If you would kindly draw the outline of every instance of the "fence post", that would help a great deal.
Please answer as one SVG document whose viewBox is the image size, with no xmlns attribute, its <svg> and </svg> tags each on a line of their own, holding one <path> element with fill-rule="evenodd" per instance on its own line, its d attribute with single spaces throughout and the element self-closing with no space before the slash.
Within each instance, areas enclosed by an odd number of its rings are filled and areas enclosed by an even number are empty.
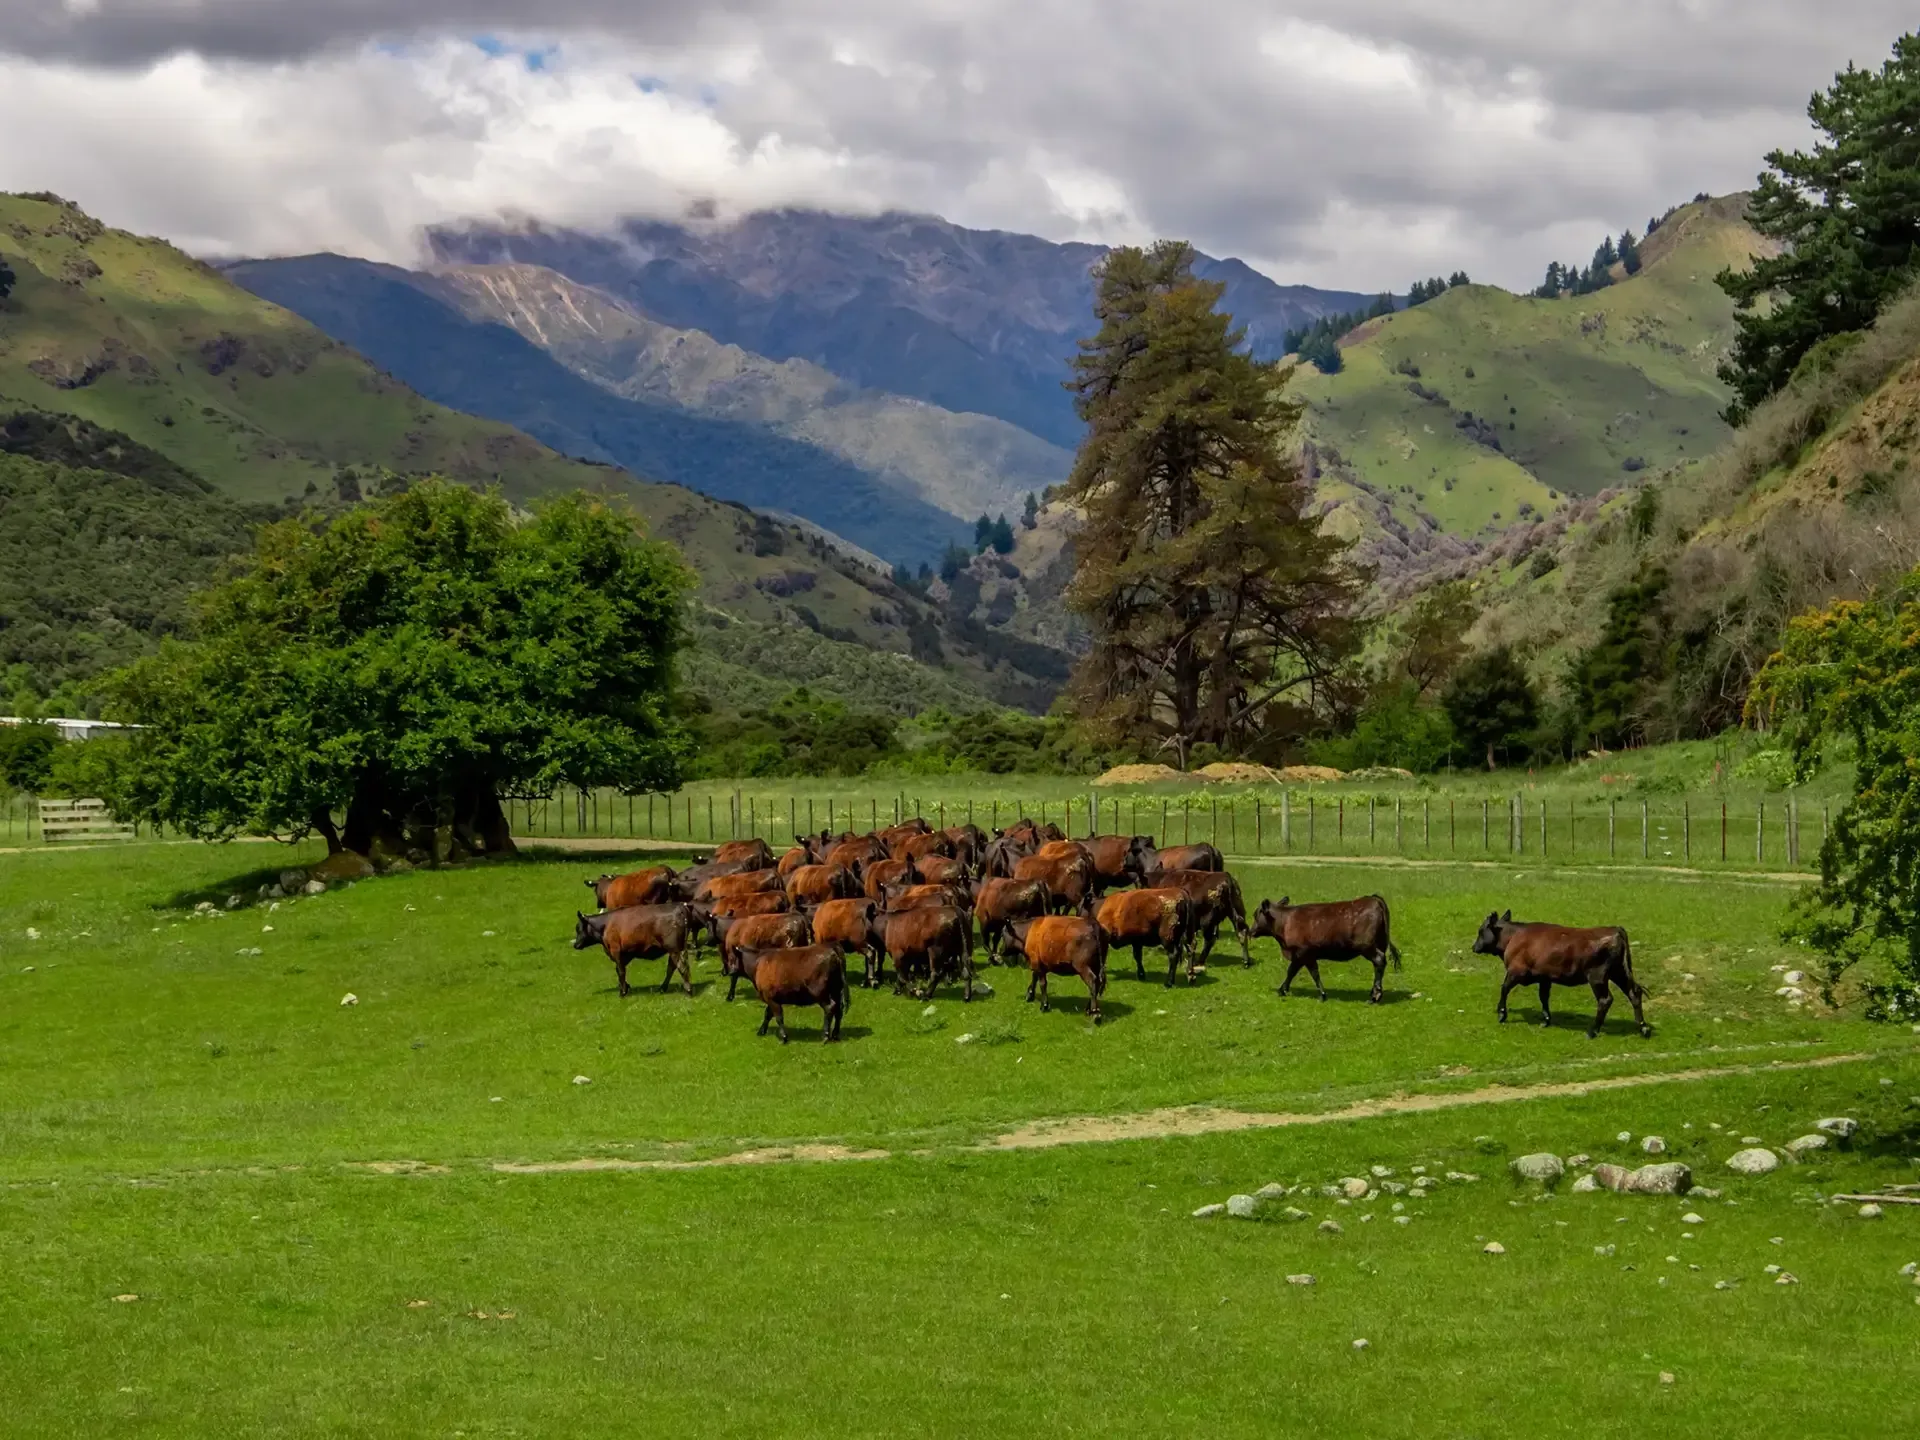
<svg viewBox="0 0 1920 1440">
<path fill-rule="evenodd" d="M 1609 796 L 1608 805 L 1608 852 L 1610 860 L 1616 856 L 1617 800 Z"/>
<path fill-rule="evenodd" d="M 1540 803 L 1540 852 L 1543 859 L 1548 855 L 1548 802 L 1543 798 Z"/>
<path fill-rule="evenodd" d="M 1283 786 L 1282 796 L 1281 815 L 1282 845 L 1283 853 L 1290 852 L 1291 846 L 1291 832 L 1290 791 Z"/>
<path fill-rule="evenodd" d="M 1756 821 L 1756 863 L 1764 863 L 1764 799 L 1757 802 Z"/>
<path fill-rule="evenodd" d="M 1403 852 L 1404 848 L 1403 827 L 1403 798 L 1396 794 L 1395 807 L 1396 853 Z"/>
<path fill-rule="evenodd" d="M 1490 852 L 1490 801 L 1483 798 L 1483 851 Z"/>
<path fill-rule="evenodd" d="M 1170 838 L 1169 827 L 1169 801 L 1163 794 L 1160 822 L 1157 839 L 1158 845 L 1164 848 Z"/>
<path fill-rule="evenodd" d="M 1338 849 L 1344 850 L 1344 796 L 1339 796 L 1337 800 L 1337 829 L 1336 840 Z"/>
<path fill-rule="evenodd" d="M 1313 791 L 1309 788 L 1309 796 L 1308 854 L 1313 853 L 1315 840 L 1315 823 L 1316 801 Z"/>
<path fill-rule="evenodd" d="M 1423 845 L 1426 850 L 1431 851 L 1431 799 L 1426 797 L 1423 801 Z"/>
<path fill-rule="evenodd" d="M 1368 840 L 1369 850 L 1375 849 L 1375 799 L 1371 794 L 1368 798 Z"/>
<path fill-rule="evenodd" d="M 1182 844 L 1190 844 L 1191 796 L 1183 797 L 1183 829 Z"/>
<path fill-rule="evenodd" d="M 1263 845 L 1263 825 L 1260 799 L 1256 793 L 1254 800 L 1255 844 L 1256 854 L 1262 853 Z"/>
<path fill-rule="evenodd" d="M 1726 803 L 1723 799 L 1720 809 L 1720 858 L 1723 863 L 1728 859 L 1728 819 Z"/>
<path fill-rule="evenodd" d="M 1643 799 L 1642 806 L 1642 859 L 1649 859 L 1650 853 L 1649 802 Z"/>
<path fill-rule="evenodd" d="M 1683 857 L 1686 863 L 1690 864 L 1691 858 L 1690 831 L 1690 802 L 1683 798 Z"/>
<path fill-rule="evenodd" d="M 713 797 L 710 792 L 707 798 L 708 837 L 710 844 L 715 838 L 716 834 L 714 804 Z"/>
</svg>

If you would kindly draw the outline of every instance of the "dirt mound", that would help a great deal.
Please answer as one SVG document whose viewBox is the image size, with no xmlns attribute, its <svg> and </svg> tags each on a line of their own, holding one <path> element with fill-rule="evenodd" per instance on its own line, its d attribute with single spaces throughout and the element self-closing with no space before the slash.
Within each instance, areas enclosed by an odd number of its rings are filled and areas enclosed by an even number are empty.
<svg viewBox="0 0 1920 1440">
<path fill-rule="evenodd" d="M 1286 783 L 1332 782 L 1346 778 L 1345 773 L 1331 767 L 1310 765 L 1296 765 L 1286 767 L 1277 772 L 1280 780 Z"/>
<path fill-rule="evenodd" d="M 1278 773 L 1271 768 L 1246 762 L 1214 762 L 1193 773 L 1204 780 L 1217 783 L 1278 783 Z"/>
<path fill-rule="evenodd" d="M 1387 766 L 1371 766 L 1348 773 L 1346 779 L 1362 781 L 1411 780 L 1416 778 L 1412 772 L 1403 768 Z"/>
<path fill-rule="evenodd" d="M 1181 772 L 1163 764 L 1125 764 L 1114 767 L 1091 782 L 1097 786 L 1130 785 L 1182 781 L 1190 778 Z"/>
</svg>

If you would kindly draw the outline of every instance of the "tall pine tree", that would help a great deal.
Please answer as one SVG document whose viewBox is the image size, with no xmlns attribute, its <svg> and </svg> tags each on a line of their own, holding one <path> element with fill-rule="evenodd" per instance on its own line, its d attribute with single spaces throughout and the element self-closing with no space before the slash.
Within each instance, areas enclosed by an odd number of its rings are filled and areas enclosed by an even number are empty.
<svg viewBox="0 0 1920 1440">
<path fill-rule="evenodd" d="M 1146 251 L 1129 247 L 1112 251 L 1096 270 L 1098 335 L 1081 343 L 1072 384 L 1087 431 L 1065 494 L 1084 514 L 1068 602 L 1088 623 L 1093 646 L 1073 677 L 1079 711 L 1102 738 L 1170 751 L 1182 766 L 1197 743 L 1239 751 L 1258 743 L 1283 704 L 1310 705 L 1358 643 L 1351 611 L 1364 577 L 1347 561 L 1346 543 L 1324 534 L 1303 509 L 1310 493 L 1288 454 L 1299 410 L 1282 397 L 1277 371 L 1241 353 L 1242 333 L 1217 306 L 1224 287 L 1193 276 L 1194 251 L 1183 243 L 1163 242 Z"/>
</svg>

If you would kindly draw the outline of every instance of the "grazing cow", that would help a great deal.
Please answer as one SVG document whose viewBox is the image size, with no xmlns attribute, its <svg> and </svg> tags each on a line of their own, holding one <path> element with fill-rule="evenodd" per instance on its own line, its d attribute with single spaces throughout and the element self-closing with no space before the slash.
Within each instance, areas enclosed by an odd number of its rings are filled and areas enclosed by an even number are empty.
<svg viewBox="0 0 1920 1440">
<path fill-rule="evenodd" d="M 813 943 L 813 934 L 809 917 L 799 912 L 761 916 L 729 917 L 715 916 L 712 922 L 714 936 L 725 969 L 731 952 L 735 947 L 770 948 L 804 946 Z M 727 998 L 733 1000 L 739 977 L 728 971 L 731 976 Z"/>
<path fill-rule="evenodd" d="M 938 855 L 929 855 L 911 862 L 915 873 L 922 884 L 967 884 L 971 879 L 970 868 L 965 862 L 953 857 Z"/>
<path fill-rule="evenodd" d="M 1613 1001 L 1610 986 L 1617 986 L 1629 1000 L 1643 1038 L 1652 1034 L 1641 1009 L 1645 993 L 1632 974 L 1629 935 L 1622 927 L 1575 928 L 1543 923 L 1514 922 L 1510 910 L 1501 915 L 1490 914 L 1483 923 L 1473 947 L 1475 953 L 1501 956 L 1505 966 L 1497 1013 L 1501 1023 L 1506 1023 L 1508 993 L 1519 984 L 1538 985 L 1544 1025 L 1551 1026 L 1550 993 L 1552 985 L 1589 984 L 1596 999 L 1596 1013 L 1586 1036 L 1596 1038 Z"/>
<path fill-rule="evenodd" d="M 827 864 L 801 867 L 788 877 L 786 887 L 788 896 L 795 904 L 816 905 L 833 898 L 854 898 L 860 894 L 860 886 L 852 871 L 839 865 Z"/>
<path fill-rule="evenodd" d="M 881 978 L 880 958 L 873 943 L 872 923 L 880 907 L 873 899 L 831 899 L 813 910 L 810 915 L 815 943 L 838 945 L 845 954 L 860 953 L 864 960 L 864 987 L 877 988 Z"/>
<path fill-rule="evenodd" d="M 1174 986 L 1182 953 L 1188 955 L 1187 977 L 1190 984 L 1195 976 L 1190 943 L 1194 932 L 1192 903 L 1185 892 L 1177 887 L 1119 892 L 1108 896 L 1099 903 L 1096 920 L 1109 945 L 1132 946 L 1138 979 L 1146 979 L 1141 950 L 1148 944 L 1161 948 L 1168 958 L 1167 987 Z"/>
<path fill-rule="evenodd" d="M 885 888 L 879 898 L 884 908 L 890 912 L 945 906 L 971 911 L 972 899 L 969 888 L 962 884 L 900 884 Z"/>
<path fill-rule="evenodd" d="M 1043 882 L 987 878 L 975 882 L 971 888 L 974 916 L 980 928 L 981 941 L 991 963 L 1000 963 L 1000 950 L 1006 928 L 1015 920 L 1036 918 L 1048 914 L 1051 896 Z"/>
<path fill-rule="evenodd" d="M 972 923 L 968 912 L 952 905 L 875 914 L 870 925 L 870 939 L 881 955 L 893 959 L 895 993 L 900 993 L 914 975 L 926 975 L 926 990 L 914 993 L 921 999 L 931 998 L 942 978 L 958 977 L 964 980 L 963 1000 L 971 1001 L 974 983 Z"/>
<path fill-rule="evenodd" d="M 1214 947 L 1218 931 L 1223 924 L 1230 926 L 1240 945 L 1244 966 L 1250 968 L 1249 929 L 1241 888 L 1236 878 L 1227 872 L 1193 871 L 1170 871 L 1162 869 L 1148 872 L 1141 883 L 1146 887 L 1182 889 L 1194 906 L 1194 927 L 1204 938 L 1204 946 L 1197 960 L 1198 967 L 1204 968 Z"/>
<path fill-rule="evenodd" d="M 912 861 L 888 859 L 874 862 L 866 866 L 862 876 L 863 892 L 869 899 L 881 900 L 885 888 L 902 883 L 911 883 L 913 878 Z"/>
<path fill-rule="evenodd" d="M 1154 850 L 1152 838 L 1148 836 L 1095 835 L 1080 842 L 1094 863 L 1094 886 L 1098 894 L 1119 886 L 1146 883 L 1147 858 Z"/>
<path fill-rule="evenodd" d="M 929 856 L 952 856 L 953 842 L 942 832 L 923 832 L 901 837 L 893 842 L 890 848 L 892 858 L 916 861 Z"/>
<path fill-rule="evenodd" d="M 670 866 L 659 866 L 619 875 L 606 874 L 584 882 L 594 892 L 598 908 L 603 911 L 666 902 L 672 898 L 675 873 Z"/>
<path fill-rule="evenodd" d="M 786 896 L 778 890 L 717 899 L 711 903 L 708 913 L 715 916 L 738 917 L 787 913 L 792 908 Z"/>
<path fill-rule="evenodd" d="M 891 858 L 886 845 L 875 836 L 864 836 L 839 841 L 828 847 L 820 863 L 840 866 L 858 873 L 859 868 L 870 863 Z"/>
<path fill-rule="evenodd" d="M 783 886 L 776 868 L 770 867 L 710 878 L 700 883 L 693 898 L 698 899 L 716 900 L 751 894 L 778 892 Z"/>
<path fill-rule="evenodd" d="M 682 900 L 699 898 L 697 892 L 704 883 L 718 877 L 735 875 L 761 868 L 748 861 L 702 861 L 678 872 L 672 880 L 676 897 Z"/>
<path fill-rule="evenodd" d="M 623 998 L 631 992 L 627 979 L 627 967 L 633 959 L 667 959 L 667 971 L 660 988 L 667 991 L 677 970 L 681 974 L 684 992 L 691 995 L 691 965 L 684 955 L 696 923 L 690 906 L 683 903 L 628 907 L 590 916 L 578 913 L 573 948 L 579 951 L 599 943 L 616 969 L 619 993 Z"/>
<path fill-rule="evenodd" d="M 844 1016 L 850 1002 L 844 957 L 837 945 L 823 944 L 784 948 L 736 947 L 726 965 L 730 980 L 748 979 L 766 1008 L 758 1034 L 764 1037 L 770 1023 L 777 1024 L 781 1043 L 789 1042 L 784 1023 L 784 1008 L 789 1005 L 817 1005 L 823 1010 L 822 1039 L 824 1043 L 839 1040 Z"/>
<path fill-rule="evenodd" d="M 1163 869 L 1168 870 L 1223 871 L 1225 867 L 1221 853 L 1214 845 L 1206 843 L 1155 849 L 1150 838 L 1141 853 L 1143 870 Z"/>
<path fill-rule="evenodd" d="M 1037 846 L 1020 836 L 1000 834 L 987 844 L 981 869 L 986 876 L 997 878 L 1011 878 L 1015 866 L 1019 861 L 1032 855 Z"/>
<path fill-rule="evenodd" d="M 1320 961 L 1345 961 L 1361 957 L 1371 961 L 1375 973 L 1369 1002 L 1377 1004 L 1382 1001 L 1384 977 L 1389 956 L 1398 971 L 1402 957 L 1390 937 L 1390 912 L 1384 899 L 1375 895 L 1347 901 L 1292 906 L 1289 897 L 1261 902 L 1252 920 L 1251 935 L 1275 938 L 1289 967 L 1277 994 L 1285 997 L 1297 972 L 1304 967 L 1315 982 L 1321 1001 L 1327 999 L 1318 968 Z"/>
<path fill-rule="evenodd" d="M 1067 857 L 1051 859 L 1036 855 L 1025 858 L 1015 864 L 1011 878 L 1018 880 L 1037 880 L 1048 886 L 1050 905 L 1065 913 L 1079 912 L 1091 916 L 1094 898 L 1092 861 L 1082 853 Z"/>
<path fill-rule="evenodd" d="M 714 850 L 713 859 L 722 862 L 737 860 L 748 860 L 753 862 L 753 868 L 767 868 L 775 865 L 776 858 L 765 840 L 757 837 L 749 840 L 735 840 L 723 843 Z"/>
<path fill-rule="evenodd" d="M 1100 1002 L 1106 982 L 1107 937 L 1099 925 L 1081 917 L 1045 916 L 1015 922 L 1009 927 L 1006 938 L 1007 953 L 1024 959 L 1031 976 L 1026 1000 L 1033 1001 L 1037 985 L 1043 1014 L 1050 1009 L 1048 975 L 1078 974 L 1089 990 L 1088 1015 L 1096 1025 L 1102 1020 Z"/>
</svg>

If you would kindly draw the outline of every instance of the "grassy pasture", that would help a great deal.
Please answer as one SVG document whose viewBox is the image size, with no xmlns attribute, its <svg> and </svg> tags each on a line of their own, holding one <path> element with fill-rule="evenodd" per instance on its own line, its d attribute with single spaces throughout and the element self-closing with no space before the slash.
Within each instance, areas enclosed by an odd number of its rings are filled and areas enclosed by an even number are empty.
<svg viewBox="0 0 1920 1440">
<path fill-rule="evenodd" d="M 1272 945 L 1170 992 L 1118 965 L 1097 1031 L 1070 982 L 1041 1016 L 1008 971 L 985 970 L 997 993 L 967 1008 L 948 990 L 932 1006 L 856 990 L 843 1046 L 817 1046 L 817 1016 L 801 1015 L 790 1047 L 754 1037 L 758 1006 L 724 1004 L 709 960 L 692 999 L 643 990 L 620 1002 L 604 958 L 566 947 L 596 857 L 537 853 L 515 864 L 398 877 L 280 906 L 190 919 L 193 903 L 251 889 L 289 857 L 276 846 L 141 846 L 0 856 L 0 1300 L 0 1434 L 339 1434 L 1191 1432 L 1359 1431 L 1405 1415 L 1444 1435 L 1663 1424 L 1684 1433 L 1890 1433 L 1914 1423 L 1918 1291 L 1894 1272 L 1920 1255 L 1920 1214 L 1864 1223 L 1816 1194 L 1920 1178 L 1920 1051 L 1913 1037 L 1778 1000 L 1780 885 L 1591 870 L 1239 865 L 1250 898 L 1386 893 L 1407 963 L 1381 1008 L 1363 1004 L 1365 971 L 1327 966 L 1333 1000 L 1278 999 Z M 1628 924 L 1656 1035 L 1641 1041 L 1622 1012 L 1588 1043 L 1589 996 L 1562 990 L 1551 1032 L 1520 993 L 1507 1028 L 1492 1024 L 1494 964 L 1467 953 L 1476 920 L 1495 904 L 1524 915 Z M 1309 1113 L 1390 1097 L 1708 1069 L 1712 1079 L 1253 1132 L 1005 1152 L 991 1139 L 1033 1120 L 1200 1104 Z M 1621 1131 L 1664 1134 L 1722 1201 L 1534 1196 L 1504 1179 L 1506 1158 L 1538 1148 L 1626 1159 Z M 1407 1209 L 1299 1198 L 1312 1219 L 1295 1224 L 1188 1221 L 1193 1207 L 1269 1181 L 1322 1183 L 1374 1164 L 1480 1173 Z M 1852 1149 L 1754 1181 L 1719 1165 L 1746 1132 L 1778 1145 L 1833 1112 L 1863 1121 Z M 886 1152 L 858 1162 L 514 1174 L 497 1163 L 686 1161 L 797 1141 Z M 1784 1263 L 1801 1285 L 1773 1286 L 1765 1264 Z"/>
</svg>

